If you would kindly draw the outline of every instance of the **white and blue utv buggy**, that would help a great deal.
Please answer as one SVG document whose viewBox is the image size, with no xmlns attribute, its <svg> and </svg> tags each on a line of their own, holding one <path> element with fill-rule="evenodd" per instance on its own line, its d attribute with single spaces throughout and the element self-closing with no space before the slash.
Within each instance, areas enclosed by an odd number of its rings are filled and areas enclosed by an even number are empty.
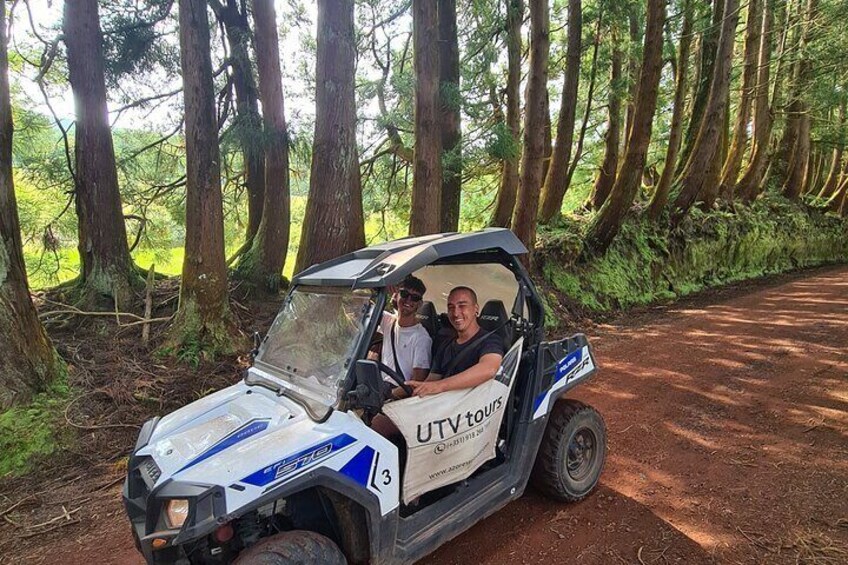
<svg viewBox="0 0 848 565">
<path fill-rule="evenodd" d="M 370 247 L 310 268 L 295 276 L 281 311 L 259 348 L 242 382 L 201 399 L 169 415 L 145 422 L 130 460 L 123 498 L 137 544 L 148 563 L 220 563 L 261 564 L 324 563 L 407 563 L 419 559 L 523 494 L 529 480 L 556 500 L 579 501 L 596 486 L 605 460 L 606 434 L 602 418 L 594 409 L 563 395 L 595 372 L 595 363 L 584 335 L 545 342 L 543 302 L 517 257 L 527 250 L 509 230 L 491 229 L 469 234 L 442 234 L 404 239 Z M 424 281 L 428 289 L 418 318 L 432 336 L 434 351 L 454 337 L 445 312 L 447 292 L 457 284 L 475 288 L 481 307 L 478 320 L 486 335 L 499 335 L 507 352 L 496 378 L 472 389 L 384 402 L 383 375 L 403 381 L 393 370 L 367 357 L 388 299 L 388 289 L 412 273 Z M 368 427 L 378 412 L 394 420 L 407 442 L 401 449 Z"/>
</svg>

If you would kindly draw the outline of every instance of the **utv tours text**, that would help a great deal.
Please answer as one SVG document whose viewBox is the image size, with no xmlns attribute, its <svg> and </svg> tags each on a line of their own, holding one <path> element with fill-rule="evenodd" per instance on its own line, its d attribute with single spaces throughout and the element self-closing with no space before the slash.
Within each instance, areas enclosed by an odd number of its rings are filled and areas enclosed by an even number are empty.
<svg viewBox="0 0 848 565">
<path fill-rule="evenodd" d="M 528 480 L 556 500 L 573 501 L 588 495 L 598 482 L 605 458 L 606 434 L 602 418 L 593 408 L 563 397 L 568 390 L 589 378 L 596 370 L 590 347 L 582 333 L 559 341 L 544 341 L 544 305 L 517 256 L 527 251 L 509 230 L 490 229 L 470 234 L 441 234 L 405 239 L 370 247 L 307 269 L 295 277 L 279 315 L 255 352 L 255 361 L 242 382 L 201 399 L 165 417 L 151 419 L 143 427 L 129 462 L 123 497 L 138 547 L 148 563 L 406 563 L 421 558 L 524 493 Z M 429 290 L 417 316 L 432 337 L 434 352 L 455 338 L 445 312 L 447 294 L 455 285 L 474 287 L 482 305 L 478 320 L 485 334 L 502 338 L 506 354 L 495 378 L 474 388 L 385 402 L 381 371 L 403 385 L 402 378 L 389 367 L 366 359 L 388 297 L 388 289 L 411 273 L 423 280 Z M 401 449 L 368 426 L 378 412 L 392 419 L 407 441 Z"/>
</svg>

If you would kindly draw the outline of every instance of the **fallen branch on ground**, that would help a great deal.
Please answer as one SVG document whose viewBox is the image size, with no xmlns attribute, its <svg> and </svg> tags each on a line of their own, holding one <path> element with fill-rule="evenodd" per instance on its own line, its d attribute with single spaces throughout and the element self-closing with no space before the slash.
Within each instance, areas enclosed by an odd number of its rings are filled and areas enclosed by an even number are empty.
<svg viewBox="0 0 848 565">
<path fill-rule="evenodd" d="M 43 527 L 54 523 L 62 519 L 71 520 L 71 515 L 77 512 L 83 508 L 79 507 L 73 510 L 69 511 L 62 505 L 63 514 L 60 515 L 45 522 L 30 526 L 26 526 L 27 529 L 31 530 Z"/>
<path fill-rule="evenodd" d="M 750 462 L 737 460 L 733 458 L 729 459 L 730 464 L 735 465 L 747 467 L 754 467 L 754 468 L 758 467 L 758 465 Z"/>
<path fill-rule="evenodd" d="M 148 319 L 133 313 L 113 311 L 114 312 L 102 312 L 84 311 L 74 306 L 49 300 L 43 297 L 42 301 L 61 307 L 61 309 L 41 312 L 38 314 L 40 318 L 46 318 L 51 316 L 70 315 L 92 317 L 116 317 L 118 327 L 129 327 L 144 324 L 166 322 L 171 320 L 173 316 Z M 136 321 L 124 324 L 120 322 L 120 317 L 127 317 Z"/>
<path fill-rule="evenodd" d="M 818 428 L 823 424 L 824 424 L 824 419 L 818 420 L 820 421 L 812 420 L 812 419 L 807 422 L 811 424 L 813 424 L 809 427 L 802 431 L 802 433 L 807 433 L 814 430 Z"/>
<path fill-rule="evenodd" d="M 69 521 L 60 523 L 53 526 L 49 528 L 40 530 L 36 532 L 32 532 L 24 534 L 19 537 L 24 538 L 28 538 L 40 535 L 71 525 L 77 524 L 82 521 L 79 519 L 74 519 Z"/>
<path fill-rule="evenodd" d="M 4 516 L 25 502 L 36 497 L 32 494 L 25 497 L 14 504 L 8 508 L 0 512 L 0 516 Z"/>
<path fill-rule="evenodd" d="M 743 530 L 737 526 L 736 530 L 746 538 L 749 542 L 758 547 L 772 553 L 775 551 L 773 548 L 766 545 L 759 540 L 750 536 L 758 536 L 764 539 L 765 535 L 755 532 L 747 532 Z"/>
<path fill-rule="evenodd" d="M 807 532 L 796 535 L 789 543 L 782 544 L 782 549 L 793 549 L 796 553 L 796 563 L 808 563 L 816 565 L 833 565 L 844 564 L 848 558 L 848 549 L 842 544 L 824 535 L 814 532 Z"/>
</svg>

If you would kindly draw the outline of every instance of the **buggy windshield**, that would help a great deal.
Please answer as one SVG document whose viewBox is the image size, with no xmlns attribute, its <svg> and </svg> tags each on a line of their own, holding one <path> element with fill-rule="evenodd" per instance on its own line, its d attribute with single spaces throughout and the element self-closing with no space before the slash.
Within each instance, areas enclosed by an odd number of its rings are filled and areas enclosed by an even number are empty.
<svg viewBox="0 0 848 565">
<path fill-rule="evenodd" d="M 339 386 L 344 379 L 373 308 L 371 291 L 329 287 L 299 286 L 290 294 L 268 333 L 256 359 L 256 367 L 284 381 L 288 388 L 313 414 L 325 412 L 337 402 Z"/>
</svg>

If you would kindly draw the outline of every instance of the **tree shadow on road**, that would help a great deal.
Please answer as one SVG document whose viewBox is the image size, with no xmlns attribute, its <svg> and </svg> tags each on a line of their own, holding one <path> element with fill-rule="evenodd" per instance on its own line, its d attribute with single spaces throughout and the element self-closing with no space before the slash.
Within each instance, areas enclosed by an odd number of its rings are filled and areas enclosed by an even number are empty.
<svg viewBox="0 0 848 565">
<path fill-rule="evenodd" d="M 640 503 L 603 485 L 580 503 L 568 504 L 550 500 L 530 489 L 524 496 L 456 538 L 421 562 L 428 565 L 518 563 L 570 563 L 593 564 L 639 563 L 640 556 L 643 563 L 714 563 L 713 559 L 702 547 Z"/>
</svg>

